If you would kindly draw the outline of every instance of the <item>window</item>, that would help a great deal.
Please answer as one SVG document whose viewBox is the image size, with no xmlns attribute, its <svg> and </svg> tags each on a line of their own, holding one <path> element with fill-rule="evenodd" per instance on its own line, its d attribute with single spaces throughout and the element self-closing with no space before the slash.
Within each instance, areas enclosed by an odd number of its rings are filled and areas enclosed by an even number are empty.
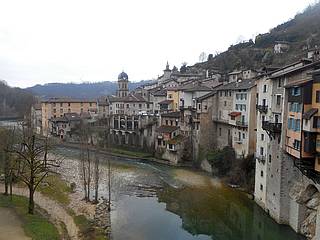
<svg viewBox="0 0 320 240">
<path fill-rule="evenodd" d="M 139 104 L 139 109 L 143 108 L 142 107 L 142 104 Z"/>
<path fill-rule="evenodd" d="M 264 85 L 263 88 L 263 92 L 266 93 L 267 91 L 267 85 Z"/>
<path fill-rule="evenodd" d="M 223 92 L 225 93 L 225 97 L 229 96 L 228 95 L 228 91 Z"/>
<path fill-rule="evenodd" d="M 278 87 L 280 88 L 282 85 L 282 79 L 280 77 L 278 80 Z"/>
<path fill-rule="evenodd" d="M 60 109 L 60 113 L 63 113 L 63 109 Z"/>
<path fill-rule="evenodd" d="M 222 97 L 222 91 L 219 92 L 220 97 Z"/>
<path fill-rule="evenodd" d="M 313 127 L 316 128 L 320 128 L 320 117 L 319 116 L 315 116 L 313 119 Z"/>
<path fill-rule="evenodd" d="M 243 133 L 242 136 L 243 139 L 245 139 L 245 133 Z"/>
<path fill-rule="evenodd" d="M 231 93 L 232 94 L 230 90 L 229 92 L 229 96 L 231 97 Z"/>
<path fill-rule="evenodd" d="M 60 103 L 60 107 L 64 106 L 63 105 L 63 103 Z"/>
<path fill-rule="evenodd" d="M 174 121 L 170 120 L 170 125 L 173 126 L 173 122 Z"/>
<path fill-rule="evenodd" d="M 295 125 L 295 131 L 300 131 L 300 127 L 301 123 L 300 119 L 297 119 Z"/>
<path fill-rule="evenodd" d="M 204 110 L 207 110 L 207 105 L 205 105 L 204 108 Z"/>
<path fill-rule="evenodd" d="M 222 130 L 223 129 L 219 128 L 219 136 L 223 135 L 222 134 Z"/>
<path fill-rule="evenodd" d="M 260 184 L 260 190 L 263 191 L 263 186 L 264 185 Z"/>
<path fill-rule="evenodd" d="M 72 104 L 68 103 L 68 107 L 72 106 L 70 105 Z"/>
<path fill-rule="evenodd" d="M 147 104 L 147 109 L 151 108 L 150 107 L 150 104 L 148 102 Z"/>
<path fill-rule="evenodd" d="M 201 110 L 201 104 L 198 104 L 198 110 Z"/>
<path fill-rule="evenodd" d="M 279 105 L 281 104 L 281 95 L 277 95 L 276 98 L 276 104 Z"/>
<path fill-rule="evenodd" d="M 56 109 L 53 109 L 53 112 L 56 113 Z"/>
<path fill-rule="evenodd" d="M 169 94 L 168 97 L 170 99 L 172 99 L 172 94 Z"/>
<path fill-rule="evenodd" d="M 263 171 L 261 171 L 260 175 L 262 178 L 264 174 Z"/>
<path fill-rule="evenodd" d="M 83 112 L 83 108 L 81 108 L 81 114 Z"/>
<path fill-rule="evenodd" d="M 291 89 L 291 95 L 294 96 L 300 96 L 301 94 L 301 88 L 299 87 L 295 87 Z"/>
<path fill-rule="evenodd" d="M 226 100 L 225 102 L 224 100 L 224 106 L 228 105 L 227 104 Z"/>
<path fill-rule="evenodd" d="M 83 106 L 83 103 L 81 101 L 80 105 Z"/>
<path fill-rule="evenodd" d="M 264 154 L 264 148 L 262 147 L 260 147 L 260 156 L 263 156 Z"/>
<path fill-rule="evenodd" d="M 297 140 L 294 140 L 293 146 L 296 150 L 300 150 L 301 145 L 301 141 Z"/>
<path fill-rule="evenodd" d="M 261 134 L 261 141 L 264 141 L 264 134 Z"/>
<path fill-rule="evenodd" d="M 168 120 L 165 120 L 166 124 L 167 126 L 168 124 Z"/>
<path fill-rule="evenodd" d="M 129 104 L 126 104 L 126 107 L 129 108 Z"/>
<path fill-rule="evenodd" d="M 68 113 L 72 112 L 71 111 L 70 107 L 68 110 Z"/>
<path fill-rule="evenodd" d="M 92 107 L 92 103 L 90 101 L 89 106 Z"/>
<path fill-rule="evenodd" d="M 269 163 L 271 163 L 272 158 L 270 154 L 269 155 Z"/>
<path fill-rule="evenodd" d="M 316 91 L 316 103 L 320 103 L 320 91 Z"/>
</svg>

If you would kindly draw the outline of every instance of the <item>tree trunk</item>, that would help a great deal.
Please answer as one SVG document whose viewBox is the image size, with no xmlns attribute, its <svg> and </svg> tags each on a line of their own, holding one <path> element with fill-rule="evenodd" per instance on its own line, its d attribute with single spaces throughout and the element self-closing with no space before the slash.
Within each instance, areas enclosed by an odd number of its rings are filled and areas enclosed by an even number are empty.
<svg viewBox="0 0 320 240">
<path fill-rule="evenodd" d="M 8 155 L 6 152 L 4 155 L 4 179 L 5 177 L 4 181 L 5 189 L 4 195 L 8 195 L 9 183 L 9 162 Z"/>
<path fill-rule="evenodd" d="M 87 200 L 90 201 L 90 192 L 91 176 L 91 166 L 90 151 L 88 145 L 87 146 L 87 154 L 88 170 L 87 185 Z"/>
<path fill-rule="evenodd" d="M 12 175 L 12 171 L 10 174 L 10 199 L 12 202 L 12 188 L 13 182 Z"/>
<path fill-rule="evenodd" d="M 30 214 L 34 214 L 34 191 L 31 186 L 30 188 L 29 186 L 29 200 L 28 213 Z"/>
<path fill-rule="evenodd" d="M 108 210 L 110 213 L 111 209 L 111 170 L 110 157 L 108 157 L 108 194 L 109 192 L 108 201 Z"/>
<path fill-rule="evenodd" d="M 99 158 L 98 153 L 97 151 L 99 150 L 96 150 L 95 155 L 95 203 L 98 203 L 98 196 L 99 180 Z"/>
</svg>

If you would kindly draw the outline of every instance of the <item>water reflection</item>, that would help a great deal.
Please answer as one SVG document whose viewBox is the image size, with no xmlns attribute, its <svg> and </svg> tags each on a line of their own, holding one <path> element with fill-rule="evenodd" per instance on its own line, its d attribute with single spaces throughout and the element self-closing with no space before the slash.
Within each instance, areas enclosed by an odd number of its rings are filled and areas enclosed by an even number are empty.
<svg viewBox="0 0 320 240">
<path fill-rule="evenodd" d="M 113 238 L 116 240 L 228 240 L 299 240 L 304 238 L 294 233 L 289 227 L 278 225 L 269 217 L 252 201 L 248 199 L 246 195 L 223 185 L 202 173 L 196 173 L 186 170 L 177 169 L 159 165 L 141 162 L 125 161 L 118 159 L 112 159 L 112 190 L 113 210 L 111 215 Z M 100 195 L 107 196 L 106 172 L 106 166 L 102 164 L 102 173 L 100 185 Z M 72 161 L 68 163 L 72 171 L 77 168 L 71 165 L 77 161 Z M 102 159 L 107 158 L 102 155 Z"/>
</svg>

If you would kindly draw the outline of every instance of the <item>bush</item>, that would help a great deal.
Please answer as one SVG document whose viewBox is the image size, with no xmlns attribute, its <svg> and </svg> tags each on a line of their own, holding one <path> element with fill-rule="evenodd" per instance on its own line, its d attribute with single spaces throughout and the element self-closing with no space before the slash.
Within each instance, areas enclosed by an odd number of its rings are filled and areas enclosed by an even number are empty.
<svg viewBox="0 0 320 240">
<path fill-rule="evenodd" d="M 232 163 L 235 159 L 235 153 L 234 149 L 228 146 L 227 146 L 220 150 L 221 149 L 219 149 L 212 152 L 208 152 L 207 159 L 212 166 L 214 171 L 214 174 L 218 176 L 226 176 L 229 171 L 230 171 L 232 164 Z"/>
</svg>

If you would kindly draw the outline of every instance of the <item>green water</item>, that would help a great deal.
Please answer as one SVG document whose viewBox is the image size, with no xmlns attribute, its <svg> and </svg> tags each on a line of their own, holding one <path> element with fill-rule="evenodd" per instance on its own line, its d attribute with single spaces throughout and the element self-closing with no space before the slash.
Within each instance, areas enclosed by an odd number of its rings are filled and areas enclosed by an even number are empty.
<svg viewBox="0 0 320 240">
<path fill-rule="evenodd" d="M 113 240 L 120 240 L 239 240 L 299 240 L 304 238 L 296 234 L 290 227 L 278 225 L 259 207 L 243 193 L 225 186 L 210 176 L 201 172 L 195 172 L 190 170 L 174 168 L 140 161 L 126 161 L 115 157 L 112 161 L 112 209 L 111 216 Z M 107 196 L 106 172 L 106 164 L 102 164 L 100 186 L 100 196 Z M 107 157 L 101 156 L 102 163 Z M 71 150 L 70 155 L 76 156 Z M 69 168 L 75 171 L 76 167 Z"/>
</svg>

